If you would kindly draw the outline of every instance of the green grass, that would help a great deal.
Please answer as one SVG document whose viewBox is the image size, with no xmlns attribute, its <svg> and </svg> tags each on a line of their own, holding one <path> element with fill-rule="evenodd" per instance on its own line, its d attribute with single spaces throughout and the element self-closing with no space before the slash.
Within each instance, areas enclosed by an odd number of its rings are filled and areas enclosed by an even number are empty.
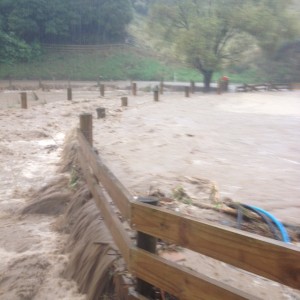
<svg viewBox="0 0 300 300">
<path fill-rule="evenodd" d="M 180 64 L 168 63 L 164 62 L 160 59 L 143 55 L 136 53 L 133 50 L 127 51 L 114 50 L 109 53 L 105 52 L 69 53 L 47 52 L 34 61 L 26 63 L 18 63 L 13 65 L 5 64 L 0 64 L 0 78 L 3 79 L 11 78 L 20 80 L 31 79 L 38 79 L 45 80 L 49 79 L 64 80 L 97 80 L 101 75 L 104 80 L 143 80 L 148 81 L 159 80 L 162 78 L 167 81 L 171 81 L 175 79 L 178 81 L 188 81 L 193 80 L 197 82 L 202 81 L 202 76 L 198 71 Z M 256 73 L 250 70 L 241 74 L 236 74 L 229 72 L 215 73 L 212 81 L 216 81 L 223 73 L 230 77 L 231 82 L 240 83 L 246 82 L 249 83 L 256 82 L 258 78 Z"/>
</svg>

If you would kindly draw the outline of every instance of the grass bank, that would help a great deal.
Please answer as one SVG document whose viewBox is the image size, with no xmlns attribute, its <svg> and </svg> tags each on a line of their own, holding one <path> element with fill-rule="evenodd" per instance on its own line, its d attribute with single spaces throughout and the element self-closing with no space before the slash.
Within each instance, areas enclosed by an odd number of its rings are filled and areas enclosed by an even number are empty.
<svg viewBox="0 0 300 300">
<path fill-rule="evenodd" d="M 181 64 L 165 62 L 161 59 L 136 52 L 133 50 L 129 51 L 119 50 L 113 50 L 109 52 L 98 51 L 92 52 L 70 52 L 66 53 L 62 52 L 48 51 L 44 53 L 35 60 L 26 63 L 10 64 L 0 64 L 0 79 L 7 79 L 10 77 L 14 79 L 23 80 L 27 79 L 44 80 L 54 79 L 57 80 L 96 80 L 100 76 L 105 80 L 144 80 L 146 81 L 159 80 L 163 78 L 167 81 L 177 80 L 178 81 L 188 81 L 193 80 L 199 82 L 203 79 L 201 74 L 195 70 L 187 67 Z M 222 72 L 231 78 L 231 82 L 240 83 L 246 82 L 250 83 L 259 81 L 257 75 L 254 71 L 245 71 L 240 74 L 228 72 Z M 215 82 L 223 74 L 216 72 L 213 79 Z"/>
</svg>

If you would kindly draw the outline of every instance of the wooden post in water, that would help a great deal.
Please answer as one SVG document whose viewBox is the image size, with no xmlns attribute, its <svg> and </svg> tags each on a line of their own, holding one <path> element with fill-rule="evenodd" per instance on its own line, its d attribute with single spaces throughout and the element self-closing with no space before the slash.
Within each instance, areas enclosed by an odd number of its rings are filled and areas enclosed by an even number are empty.
<svg viewBox="0 0 300 300">
<path fill-rule="evenodd" d="M 187 87 L 185 87 L 185 97 L 189 97 L 190 96 L 189 92 L 190 94 L 190 89 L 187 85 Z"/>
<path fill-rule="evenodd" d="M 132 95 L 135 96 L 137 95 L 137 83 L 133 82 L 132 85 Z"/>
<path fill-rule="evenodd" d="M 100 84 L 100 94 L 103 98 L 105 94 L 105 85 L 104 84 Z"/>
<path fill-rule="evenodd" d="M 69 87 L 67 89 L 67 100 L 71 101 L 72 99 L 72 89 L 73 88 Z"/>
<path fill-rule="evenodd" d="M 221 79 L 219 79 L 217 83 L 217 94 L 220 95 L 222 94 L 222 86 Z"/>
<path fill-rule="evenodd" d="M 22 109 L 26 109 L 28 108 L 27 103 L 27 93 L 25 92 L 21 92 L 21 107 Z"/>
<path fill-rule="evenodd" d="M 128 98 L 126 97 L 121 97 L 121 106 L 125 106 L 124 107 L 128 106 Z"/>
<path fill-rule="evenodd" d="M 84 113 L 80 115 L 80 129 L 83 134 L 92 147 L 93 144 L 93 133 L 92 118 L 92 114 L 88 113 Z"/>
<path fill-rule="evenodd" d="M 190 90 L 193 95 L 195 92 L 195 82 L 192 80 L 190 83 Z"/>
<path fill-rule="evenodd" d="M 97 113 L 97 117 L 98 119 L 103 118 L 107 117 L 106 116 L 106 112 L 105 108 L 101 107 L 100 107 L 96 109 Z"/>
<path fill-rule="evenodd" d="M 137 247 L 154 254 L 156 253 L 157 238 L 144 233 L 138 231 L 137 234 Z M 140 279 L 137 279 L 137 291 L 142 295 L 150 299 L 153 295 L 153 286 L 150 284 Z M 138 201 L 148 204 L 152 205 L 157 206 L 159 201 L 156 197 L 152 197 L 148 196 L 150 197 L 138 197 Z"/>
<path fill-rule="evenodd" d="M 163 94 L 164 90 L 164 82 L 162 79 L 160 82 L 160 91 L 159 89 L 161 96 Z"/>
<path fill-rule="evenodd" d="M 155 89 L 154 92 L 154 101 L 157 102 L 159 101 L 159 93 L 158 89 Z"/>
</svg>

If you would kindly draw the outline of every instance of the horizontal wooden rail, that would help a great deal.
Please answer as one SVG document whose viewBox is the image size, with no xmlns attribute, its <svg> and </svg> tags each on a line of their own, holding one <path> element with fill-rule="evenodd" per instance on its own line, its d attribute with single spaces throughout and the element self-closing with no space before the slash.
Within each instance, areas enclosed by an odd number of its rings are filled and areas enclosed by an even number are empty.
<svg viewBox="0 0 300 300">
<path fill-rule="evenodd" d="M 72 52 L 70 53 L 77 52 L 94 52 L 99 51 L 97 52 L 112 50 L 122 50 L 133 51 L 138 53 L 147 54 L 148 56 L 157 57 L 159 57 L 157 58 L 164 57 L 158 53 L 154 51 L 150 48 L 142 44 L 138 44 L 134 42 L 129 42 L 131 43 L 115 44 L 111 44 L 89 45 L 76 45 L 54 44 L 42 44 L 42 48 L 46 51 L 50 51 L 67 52 L 65 53 Z"/>
<path fill-rule="evenodd" d="M 145 204 L 136 202 L 132 203 L 131 222 L 132 228 L 145 233 L 176 244 L 248 271 L 294 288 L 300 289 L 300 248 L 279 242 L 273 240 L 219 225 L 201 222 L 194 219 L 182 216 L 164 209 L 155 207 Z"/>
<path fill-rule="evenodd" d="M 131 241 L 121 222 L 113 211 L 108 198 L 102 190 L 96 180 L 92 176 L 89 171 L 89 167 L 85 163 L 87 158 L 84 155 L 81 149 L 79 151 L 79 160 L 81 168 L 83 172 L 89 188 L 93 196 L 95 202 L 101 213 L 106 225 L 110 231 L 119 250 L 120 250 L 121 254 L 128 265 L 130 264 L 129 255 L 129 250 L 131 245 Z"/>
<path fill-rule="evenodd" d="M 130 258 L 130 271 L 139 278 L 177 297 L 181 300 L 209 300 L 220 299 L 224 300 L 245 299 L 260 299 L 233 287 L 199 273 L 192 271 L 185 267 L 180 266 L 175 263 L 166 260 L 143 250 L 136 248 L 132 248 Z"/>
<path fill-rule="evenodd" d="M 52 50 L 52 49 L 64 51 L 74 50 L 75 51 L 94 50 L 104 50 L 114 48 L 122 48 L 130 46 L 127 44 L 103 44 L 95 45 L 89 44 L 85 45 L 67 44 L 42 44 L 42 47 L 47 50 Z"/>
<path fill-rule="evenodd" d="M 99 157 L 92 149 L 79 129 L 77 133 L 79 143 L 88 164 L 91 167 L 94 174 L 98 180 L 103 185 L 110 196 L 113 199 L 114 203 L 118 208 L 125 219 L 130 219 L 130 202 L 132 201 L 132 197 L 125 187 L 122 184 L 114 175 L 105 164 Z"/>
<path fill-rule="evenodd" d="M 257 91 L 263 90 L 267 91 L 271 91 L 275 90 L 279 91 L 280 90 L 286 89 L 290 90 L 294 88 L 293 87 L 292 84 L 284 83 L 264 83 L 260 84 L 245 84 L 241 86 L 237 86 L 236 89 L 236 91 L 240 92 Z"/>
</svg>

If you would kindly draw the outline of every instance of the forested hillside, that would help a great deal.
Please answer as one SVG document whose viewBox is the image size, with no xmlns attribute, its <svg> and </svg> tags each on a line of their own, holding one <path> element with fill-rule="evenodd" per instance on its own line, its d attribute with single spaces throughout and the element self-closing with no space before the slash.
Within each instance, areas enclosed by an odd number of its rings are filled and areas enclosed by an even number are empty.
<svg viewBox="0 0 300 300">
<path fill-rule="evenodd" d="M 0 0 L 0 77 L 26 77 L 20 69 L 35 70 L 28 75 L 28 79 L 34 73 L 39 76 L 39 64 L 43 63 L 43 68 L 47 68 L 46 64 L 51 64 L 48 57 L 61 57 L 54 53 L 50 55 L 43 50 L 42 44 L 77 44 L 81 45 L 94 44 L 129 43 L 140 47 L 139 58 L 150 56 L 159 57 L 159 64 L 167 65 L 170 58 L 199 72 L 200 76 L 205 78 L 205 83 L 208 89 L 214 73 L 238 75 L 247 73 L 246 79 L 251 73 L 251 78 L 285 81 L 300 81 L 299 67 L 300 15 L 300 0 L 175 0 L 9 0 Z M 87 79 L 89 70 L 85 62 L 96 59 L 87 52 L 81 66 L 76 63 L 77 74 L 88 74 L 82 77 Z M 71 71 L 58 70 L 61 78 L 70 76 Z M 70 58 L 60 58 L 65 61 L 79 61 L 72 53 Z M 137 78 L 155 78 L 154 73 L 150 76 L 138 73 Z M 159 71 L 157 76 L 162 76 L 167 72 L 171 77 L 170 72 Z M 106 53 L 107 61 L 112 61 L 109 56 L 113 53 Z M 111 78 L 122 78 L 117 74 L 112 74 Z M 65 66 L 65 69 L 73 70 L 74 66 Z M 126 69 L 128 74 L 137 73 Z M 106 63 L 102 53 L 101 62 Z M 144 55 L 140 49 L 146 49 Z M 124 58 L 124 66 L 128 63 Z M 176 71 L 172 76 L 176 79 Z"/>
<path fill-rule="evenodd" d="M 43 42 L 52 43 L 76 43 L 81 44 L 104 43 L 109 43 L 124 40 L 127 26 L 133 18 L 133 11 L 131 3 L 129 0 L 52 0 L 0 0 L 0 61 L 6 61 L 27 60 L 38 54 L 38 45 Z"/>
</svg>

